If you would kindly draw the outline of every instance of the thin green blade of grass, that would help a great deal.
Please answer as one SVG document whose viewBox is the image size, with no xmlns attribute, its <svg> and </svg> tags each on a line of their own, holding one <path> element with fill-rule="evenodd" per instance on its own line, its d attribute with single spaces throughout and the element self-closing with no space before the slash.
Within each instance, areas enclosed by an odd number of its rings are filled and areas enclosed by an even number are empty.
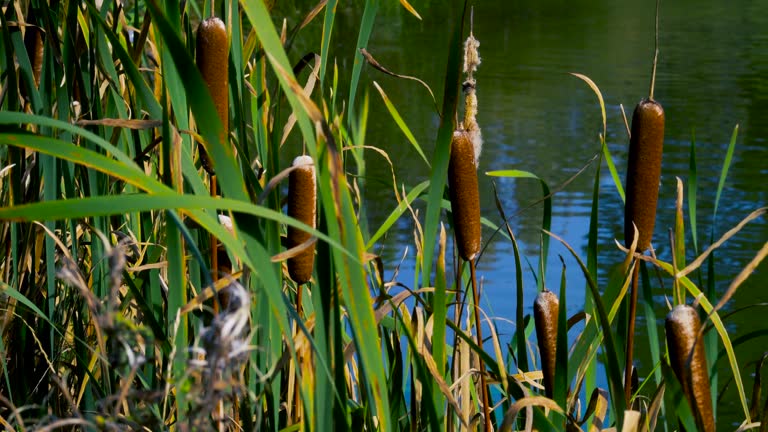
<svg viewBox="0 0 768 432">
<path fill-rule="evenodd" d="M 424 181 L 416 186 L 408 192 L 404 198 L 385 220 L 375 233 L 371 236 L 364 249 L 369 250 L 374 246 L 376 242 L 384 236 L 407 210 L 409 205 L 412 205 L 413 201 L 420 196 L 427 187 L 429 187 L 429 181 Z"/>
<path fill-rule="evenodd" d="M 654 301 L 650 277 L 646 266 L 642 265 L 640 271 L 643 300 L 643 307 L 644 311 L 652 364 L 656 364 L 661 361 L 661 353 L 659 347 L 662 346 L 658 331 L 656 315 L 653 307 Z M 657 369 L 654 373 L 655 380 L 657 385 L 661 385 L 662 377 L 661 371 Z"/>
<path fill-rule="evenodd" d="M 321 58 L 319 75 L 321 86 L 321 91 L 325 90 L 324 89 L 325 78 L 328 62 L 331 57 L 329 52 L 331 36 L 332 35 L 338 0 L 328 0 L 325 9 L 325 13 L 323 25 L 321 48 Z M 334 96 L 336 93 L 334 90 Z"/>
<path fill-rule="evenodd" d="M 602 162 L 601 156 L 596 165 L 592 194 L 592 201 L 590 213 L 590 221 L 588 233 L 587 256 L 587 266 L 588 272 L 592 275 L 598 275 L 598 255 L 599 251 L 598 240 L 599 213 L 600 178 Z M 593 394 L 597 386 L 597 362 L 593 359 L 586 364 L 585 382 L 586 394 Z M 585 283 L 585 298 L 584 311 L 589 314 L 594 316 L 595 312 L 594 300 L 588 287 Z M 605 145 L 605 139 L 603 134 L 600 138 L 601 147 Z M 602 105 L 602 98 L 600 95 L 601 107 Z"/>
<path fill-rule="evenodd" d="M 428 160 L 420 146 L 405 122 L 382 88 L 374 80 L 373 84 L 381 96 L 385 105 L 393 119 L 403 133 L 416 151 L 424 161 L 428 168 L 430 164 Z"/>
<path fill-rule="evenodd" d="M 534 174 L 527 171 L 514 170 L 498 170 L 486 172 L 486 175 L 494 177 L 525 178 L 538 180 L 542 189 L 542 194 L 544 201 L 544 207 L 542 223 L 542 230 L 547 231 L 551 230 L 552 208 L 552 198 L 549 186 L 545 181 Z M 541 256 L 539 265 L 538 290 L 542 291 L 544 287 L 546 279 L 546 271 L 549 246 L 549 236 L 543 235 L 541 241 Z"/>
<path fill-rule="evenodd" d="M 725 156 L 718 183 L 713 212 L 713 231 L 714 229 L 714 221 L 716 220 L 717 212 L 721 196 L 732 160 L 735 149 L 739 129 L 739 125 L 735 125 Z"/>
<path fill-rule="evenodd" d="M 447 348 L 445 341 L 446 335 L 447 303 L 447 283 L 445 259 L 446 251 L 446 241 L 447 237 L 445 228 L 441 223 L 441 228 L 439 238 L 439 250 L 436 264 L 435 285 L 435 292 L 432 303 L 433 334 L 432 335 L 432 348 L 437 374 L 442 378 L 446 378 L 445 369 L 447 358 L 446 354 Z M 444 396 L 437 387 L 433 392 L 433 403 L 435 407 L 443 407 L 445 400 Z M 447 414 L 441 418 L 440 426 L 444 429 L 447 427 Z"/>
<path fill-rule="evenodd" d="M 691 233 L 691 237 L 693 245 L 694 255 L 699 256 L 697 226 L 697 205 L 698 183 L 698 174 L 696 156 L 695 131 L 692 132 L 692 136 L 689 153 L 689 165 L 688 188 L 688 194 L 687 198 L 688 206 L 689 224 Z"/>
<path fill-rule="evenodd" d="M 355 112 L 355 101 L 359 85 L 360 77 L 364 63 L 364 59 L 360 51 L 361 48 L 366 48 L 371 35 L 378 9 L 380 0 L 366 0 L 360 26 L 360 30 L 356 46 L 353 65 L 352 74 L 350 81 L 348 110 Z"/>
<path fill-rule="evenodd" d="M 568 372 L 568 327 L 566 285 L 566 266 L 564 261 L 561 256 L 562 267 L 560 285 L 557 334 L 556 363 L 554 389 L 553 393 L 555 402 L 565 411 L 569 410 L 566 403 L 569 383 L 567 380 Z"/>
</svg>

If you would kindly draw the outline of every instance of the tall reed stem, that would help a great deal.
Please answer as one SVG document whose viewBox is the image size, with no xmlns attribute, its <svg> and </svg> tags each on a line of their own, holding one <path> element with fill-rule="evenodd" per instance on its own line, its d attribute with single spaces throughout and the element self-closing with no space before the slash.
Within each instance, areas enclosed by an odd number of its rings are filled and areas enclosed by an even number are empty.
<svg viewBox="0 0 768 432">
<path fill-rule="evenodd" d="M 300 375 L 299 371 L 301 366 L 302 360 L 301 356 L 297 348 L 296 357 L 296 368 L 294 382 L 294 399 L 293 403 L 294 415 L 294 424 L 298 424 L 301 419 L 301 409 L 300 386 Z M 297 316 L 300 321 L 302 312 L 302 288 L 303 284 L 297 284 L 296 306 Z M 298 336 L 300 329 L 297 321 L 296 326 L 295 336 Z M 297 339 L 294 336 L 294 341 Z"/>
<path fill-rule="evenodd" d="M 477 288 L 476 273 L 476 265 L 474 260 L 469 260 L 472 286 L 473 301 L 475 312 L 475 322 L 477 334 L 477 344 L 482 350 L 483 342 L 480 310 L 479 303 L 479 293 Z M 481 389 L 484 418 L 484 431 L 491 432 L 491 426 L 490 411 L 488 389 L 485 373 L 485 366 L 481 356 L 478 353 Z"/>
<path fill-rule="evenodd" d="M 637 262 L 632 274 L 632 286 L 630 295 L 629 316 L 627 335 L 625 373 L 625 397 L 627 406 L 630 407 L 630 401 L 632 394 L 632 377 L 633 355 L 635 328 L 636 315 L 638 296 L 638 285 L 640 262 Z"/>
</svg>

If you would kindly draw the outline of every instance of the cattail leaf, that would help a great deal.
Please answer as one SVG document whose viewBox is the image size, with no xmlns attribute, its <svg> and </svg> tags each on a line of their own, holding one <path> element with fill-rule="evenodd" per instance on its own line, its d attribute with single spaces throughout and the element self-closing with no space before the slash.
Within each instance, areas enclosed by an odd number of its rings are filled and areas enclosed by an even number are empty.
<svg viewBox="0 0 768 432">
<path fill-rule="evenodd" d="M 395 208 L 385 220 L 376 232 L 371 237 L 368 241 L 365 248 L 366 250 L 370 250 L 378 240 L 386 234 L 397 221 L 407 210 L 409 205 L 411 205 L 416 198 L 420 196 L 425 189 L 429 186 L 429 181 L 424 181 L 413 188 Z"/>
<path fill-rule="evenodd" d="M 697 204 L 698 182 L 698 178 L 696 158 L 695 132 L 692 132 L 692 136 L 689 153 L 688 193 L 687 199 L 688 203 L 688 212 L 694 255 L 698 255 L 699 253 L 698 245 L 697 222 Z"/>
<path fill-rule="evenodd" d="M 322 89 L 325 82 L 325 76 L 328 63 L 331 57 L 329 53 L 330 44 L 337 7 L 338 0 L 328 0 L 328 4 L 326 5 L 322 36 L 319 73 L 319 79 L 321 83 L 321 87 Z"/>
<path fill-rule="evenodd" d="M 400 4 L 408 11 L 413 15 L 420 20 L 422 20 L 421 16 L 420 16 L 410 3 L 406 0 L 400 0 Z"/>
<path fill-rule="evenodd" d="M 684 268 L 686 266 L 685 247 L 685 236 L 683 210 L 683 184 L 681 179 L 677 176 L 677 186 L 674 237 L 674 263 L 676 269 Z M 685 303 L 684 291 L 676 295 L 681 304 Z M 678 289 L 677 284 L 675 284 L 675 288 Z"/>
<path fill-rule="evenodd" d="M 384 91 L 375 80 L 373 84 L 381 96 L 390 114 L 395 122 L 411 144 L 412 146 L 424 161 L 428 168 L 430 167 L 430 163 L 407 125 L 395 107 L 391 102 Z"/>
<path fill-rule="evenodd" d="M 524 319 L 524 291 L 522 277 L 522 267 L 520 254 L 518 244 L 513 232 L 508 222 L 508 219 L 505 213 L 494 182 L 493 186 L 495 203 L 513 247 L 516 279 L 515 281 L 516 289 L 516 313 L 515 334 L 513 342 L 516 342 L 516 356 L 514 350 L 512 353 L 519 370 L 528 370 L 527 337 L 525 333 Z"/>
<path fill-rule="evenodd" d="M 183 195 L 168 191 L 151 194 L 130 194 L 101 196 L 33 203 L 11 207 L 0 208 L 0 219 L 21 221 L 77 219 L 92 216 L 105 216 L 156 210 L 176 209 L 190 213 L 204 229 L 210 230 L 210 223 L 203 224 L 197 219 L 200 209 L 215 209 L 247 214 L 285 224 L 307 232 L 344 253 L 348 259 L 357 260 L 356 256 L 347 251 L 334 239 L 314 228 L 274 210 L 244 202 L 225 198 L 195 195 Z M 229 239 L 235 239 L 215 218 L 211 218 L 221 230 L 217 229 L 216 233 L 225 233 Z"/>
<path fill-rule="evenodd" d="M 547 231 L 551 230 L 552 208 L 552 195 L 548 184 L 542 179 L 530 172 L 521 170 L 498 170 L 486 172 L 486 175 L 494 177 L 528 178 L 538 180 L 541 186 L 544 203 L 544 208 L 542 224 L 542 230 Z M 546 265 L 548 256 L 549 244 L 549 236 L 543 235 L 541 241 L 542 241 L 540 265 L 540 274 L 537 280 L 539 292 L 543 289 L 546 278 Z"/>
<path fill-rule="evenodd" d="M 640 285 L 643 298 L 642 305 L 645 317 L 646 326 L 646 330 L 648 337 L 649 348 L 652 364 L 658 364 L 661 360 L 661 351 L 659 347 L 664 347 L 663 342 L 660 338 L 657 323 L 656 311 L 654 309 L 654 298 L 651 280 L 647 266 L 638 263 L 635 265 L 641 265 L 640 272 Z M 657 385 L 661 385 L 663 376 L 658 368 L 654 370 L 654 379 Z"/>
<path fill-rule="evenodd" d="M 559 299 L 559 304 L 557 334 L 556 364 L 554 384 L 554 399 L 563 409 L 567 409 L 567 405 L 566 401 L 569 390 L 569 382 L 567 381 L 569 360 L 568 355 L 568 330 L 566 284 L 566 268 L 565 261 L 560 257 L 562 264 Z"/>
<path fill-rule="evenodd" d="M 362 18 L 361 17 L 360 30 L 358 37 L 350 84 L 348 110 L 355 111 L 355 102 L 359 84 L 362 67 L 364 63 L 363 57 L 359 50 L 367 47 L 370 36 L 372 32 L 380 1 L 381 0 L 366 0 Z"/>
<path fill-rule="evenodd" d="M 447 292 L 446 263 L 445 261 L 447 237 L 445 227 L 441 222 L 438 244 L 438 252 L 436 265 L 435 282 L 435 291 L 431 307 L 432 307 L 433 333 L 431 342 L 436 372 L 437 376 L 441 377 L 445 376 L 446 355 L 446 327 L 445 322 L 447 318 Z M 444 396 L 436 390 L 433 392 L 434 406 L 438 407 L 442 407 L 444 403 Z M 459 407 L 457 413 L 461 412 Z"/>
<path fill-rule="evenodd" d="M 606 112 L 604 100 L 601 92 L 597 85 L 590 78 L 585 75 L 577 73 L 569 73 L 572 75 L 580 79 L 586 83 L 590 87 L 597 97 L 601 111 L 602 118 L 603 132 L 602 136 L 606 136 L 607 132 L 607 125 Z"/>
<path fill-rule="evenodd" d="M 104 35 L 108 38 L 113 52 L 120 60 L 123 70 L 133 85 L 151 118 L 156 119 L 160 119 L 162 115 L 162 109 L 158 101 L 131 57 L 100 13 L 91 2 L 86 2 L 89 10 L 91 19 L 98 23 L 103 30 Z"/>
<path fill-rule="evenodd" d="M 527 407 L 532 406 L 547 408 L 553 412 L 562 415 L 566 414 L 561 407 L 552 400 L 542 396 L 528 396 L 516 401 L 504 415 L 504 419 L 499 428 L 499 432 L 511 432 L 514 421 L 521 410 Z M 549 427 L 541 429 L 539 430 L 557 430 L 553 423 L 547 422 Z M 542 427 L 537 423 L 537 429 Z"/>
<path fill-rule="evenodd" d="M 713 224 L 712 231 L 714 232 L 718 207 L 721 196 L 732 160 L 738 135 L 739 125 L 737 124 L 734 128 L 725 156 L 718 183 L 713 212 Z"/>
</svg>

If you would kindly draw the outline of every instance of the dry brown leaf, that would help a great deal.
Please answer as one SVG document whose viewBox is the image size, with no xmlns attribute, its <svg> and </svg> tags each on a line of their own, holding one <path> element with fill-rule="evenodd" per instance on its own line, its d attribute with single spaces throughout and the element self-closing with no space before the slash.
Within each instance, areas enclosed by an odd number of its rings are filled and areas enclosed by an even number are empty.
<svg viewBox="0 0 768 432">
<path fill-rule="evenodd" d="M 538 406 L 550 409 L 559 413 L 564 414 L 563 410 L 551 399 L 541 396 L 528 396 L 514 402 L 504 414 L 504 419 L 499 429 L 500 432 L 511 432 L 514 421 L 521 410 L 528 407 Z"/>
<path fill-rule="evenodd" d="M 139 130 L 156 128 L 162 126 L 162 122 L 158 120 L 137 120 L 135 119 L 131 120 L 111 118 L 103 118 L 105 119 L 89 120 L 83 119 L 76 122 L 77 126 L 95 126 L 120 127 L 130 129 Z"/>
</svg>

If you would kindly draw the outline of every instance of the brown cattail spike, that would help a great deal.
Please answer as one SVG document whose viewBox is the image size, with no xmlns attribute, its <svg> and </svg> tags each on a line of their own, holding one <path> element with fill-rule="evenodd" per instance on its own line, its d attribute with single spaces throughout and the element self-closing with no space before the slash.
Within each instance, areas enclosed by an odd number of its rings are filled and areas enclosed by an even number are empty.
<svg viewBox="0 0 768 432">
<path fill-rule="evenodd" d="M 481 233 L 479 195 L 475 156 L 475 150 L 469 133 L 465 131 L 455 131 L 452 138 L 450 155 L 448 179 L 451 205 L 455 229 L 456 242 L 461 258 L 470 262 L 479 253 Z"/>
<path fill-rule="evenodd" d="M 633 221 L 639 232 L 637 251 L 642 252 L 649 248 L 654 227 L 658 197 L 662 158 L 665 120 L 664 111 L 660 103 L 650 99 L 644 99 L 638 104 L 633 113 L 626 185 L 625 224 L 625 245 L 630 248 L 634 236 Z"/>
<path fill-rule="evenodd" d="M 226 29 L 222 20 L 216 17 L 212 17 L 201 22 L 198 28 L 196 49 L 197 53 L 197 65 L 206 83 L 209 90 L 222 125 L 222 131 L 219 137 L 220 144 L 226 143 L 229 129 L 228 116 L 229 112 L 228 95 L 228 57 L 229 47 Z M 214 167 L 205 149 L 200 146 L 201 161 L 205 170 L 210 174 L 214 175 Z"/>
<path fill-rule="evenodd" d="M 557 295 L 546 289 L 538 294 L 534 303 L 534 318 L 538 343 L 541 359 L 541 366 L 543 374 L 543 382 L 545 389 L 545 395 L 551 399 L 554 394 L 554 380 L 556 364 L 557 330 L 558 324 L 559 302 Z"/>
<path fill-rule="evenodd" d="M 316 195 L 315 170 L 312 158 L 308 156 L 299 156 L 293 162 L 294 169 L 289 176 L 288 209 L 288 215 L 302 222 L 315 229 L 316 211 Z M 311 278 L 313 270 L 315 245 L 313 244 L 287 261 L 289 275 L 294 282 L 301 284 L 308 282 Z M 308 232 L 289 226 L 287 232 L 288 248 L 296 247 L 309 240 L 311 236 Z"/>
<path fill-rule="evenodd" d="M 703 432 L 714 432 L 715 428 L 709 378 L 703 340 L 700 330 L 701 325 L 697 312 L 693 307 L 686 305 L 678 305 L 672 309 L 667 316 L 665 322 L 666 334 L 671 366 L 682 386 L 683 391 L 694 413 L 698 429 Z"/>
<path fill-rule="evenodd" d="M 32 68 L 34 82 L 35 86 L 39 86 L 41 73 L 43 64 L 44 45 L 43 40 L 43 33 L 41 29 L 35 26 L 29 26 L 26 30 L 24 41 Z"/>
</svg>

